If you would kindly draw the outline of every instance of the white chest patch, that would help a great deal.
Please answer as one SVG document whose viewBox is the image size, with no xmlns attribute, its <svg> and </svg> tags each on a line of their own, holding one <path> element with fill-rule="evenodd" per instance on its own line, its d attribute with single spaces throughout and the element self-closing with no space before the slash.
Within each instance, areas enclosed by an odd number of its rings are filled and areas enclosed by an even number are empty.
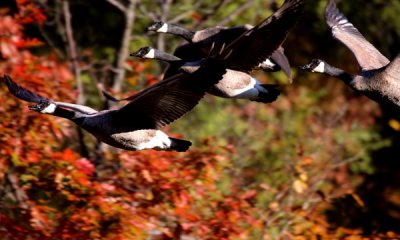
<svg viewBox="0 0 400 240">
<path fill-rule="evenodd" d="M 51 114 L 55 112 L 56 106 L 54 103 L 50 103 L 48 106 L 41 111 L 39 112 L 46 114 Z"/>
<path fill-rule="evenodd" d="M 168 24 L 167 23 L 163 23 L 163 25 L 156 31 L 162 33 L 167 33 L 168 31 Z"/>
<path fill-rule="evenodd" d="M 155 55 L 155 50 L 154 49 L 150 49 L 150 50 L 147 54 L 143 56 L 143 58 L 154 59 Z"/>
<path fill-rule="evenodd" d="M 325 67 L 325 63 L 324 62 L 320 62 L 313 70 L 312 68 L 312 72 L 315 72 L 324 73 L 325 69 L 324 71 Z"/>
<path fill-rule="evenodd" d="M 149 141 L 138 144 L 137 149 L 137 150 L 150 149 L 168 149 L 171 145 L 171 141 L 167 135 L 161 131 L 159 130 L 157 130 L 155 136 L 149 140 Z"/>
<path fill-rule="evenodd" d="M 255 86 L 260 82 L 251 76 L 251 80 L 250 82 L 246 87 L 239 89 L 232 89 L 230 93 L 230 97 L 244 99 L 249 99 L 254 97 L 258 95 L 258 91 L 256 87 Z"/>
</svg>

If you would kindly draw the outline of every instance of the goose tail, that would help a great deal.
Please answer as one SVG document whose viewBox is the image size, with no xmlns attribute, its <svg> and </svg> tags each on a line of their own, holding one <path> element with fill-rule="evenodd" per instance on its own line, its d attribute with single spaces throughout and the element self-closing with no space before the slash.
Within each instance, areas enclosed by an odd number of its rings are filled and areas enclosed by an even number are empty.
<svg viewBox="0 0 400 240">
<path fill-rule="evenodd" d="M 253 101 L 265 103 L 269 103 L 273 102 L 277 99 L 280 94 L 280 90 L 278 88 L 279 85 L 273 84 L 260 84 L 259 86 L 258 84 L 259 92 L 257 98 L 253 99 Z"/>
<path fill-rule="evenodd" d="M 187 151 L 192 144 L 190 141 L 174 138 L 170 138 L 172 137 L 168 138 L 171 140 L 170 150 L 173 150 L 179 152 L 183 152 Z"/>
</svg>

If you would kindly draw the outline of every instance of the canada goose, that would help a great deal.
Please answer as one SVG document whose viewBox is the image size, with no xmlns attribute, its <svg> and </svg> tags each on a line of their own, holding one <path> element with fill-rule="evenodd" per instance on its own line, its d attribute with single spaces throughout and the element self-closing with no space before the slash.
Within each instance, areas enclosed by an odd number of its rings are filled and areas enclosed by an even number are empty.
<svg viewBox="0 0 400 240">
<path fill-rule="evenodd" d="M 188 61 L 192 61 L 197 58 L 202 57 L 208 52 L 211 45 L 211 43 L 224 44 L 222 43 L 228 44 L 253 27 L 252 25 L 248 24 L 241 26 L 233 27 L 229 28 L 218 26 L 211 27 L 206 29 L 195 31 L 191 31 L 179 26 L 158 21 L 154 23 L 147 28 L 148 31 L 152 31 L 160 33 L 170 33 L 181 37 L 188 41 L 190 44 L 186 44 L 179 47 L 175 50 L 174 55 Z M 272 54 L 265 59 L 262 59 L 257 67 L 263 70 L 270 71 L 277 71 L 282 69 L 289 78 L 290 81 L 292 81 L 290 65 L 282 47 L 278 46 Z M 297 16 L 292 16 L 292 18 L 287 18 L 285 23 L 282 23 L 282 27 L 275 30 L 287 34 L 297 21 L 300 15 L 300 11 Z M 262 44 L 268 44 L 271 39 L 276 33 L 278 40 L 281 36 L 280 35 L 275 32 L 271 32 L 268 37 L 264 40 Z M 259 39 L 261 42 L 263 39 Z"/>
<path fill-rule="evenodd" d="M 229 69 L 223 79 L 208 92 L 212 94 L 223 97 L 227 97 L 244 98 L 256 101 L 265 102 L 270 102 L 275 100 L 280 92 L 272 85 L 261 84 L 248 74 L 273 52 L 281 46 L 285 39 L 288 33 L 294 26 L 301 14 L 304 4 L 304 0 L 286 0 L 282 6 L 272 15 L 260 23 L 256 26 L 245 31 L 241 31 L 241 36 L 234 38 L 230 38 L 226 41 L 217 41 L 218 44 L 228 44 L 225 42 L 241 42 L 242 49 L 235 49 L 235 61 L 228 65 Z M 167 78 L 183 70 L 189 72 L 191 67 L 197 68 L 196 64 L 186 59 L 169 54 L 164 53 L 151 48 L 144 48 L 130 55 L 145 58 L 154 58 L 166 61 L 172 64 L 166 74 Z M 234 30 L 230 29 L 228 32 L 233 31 L 240 28 L 233 28 Z M 247 51 L 242 51 L 244 47 Z M 263 55 L 259 53 L 268 53 Z"/>
<path fill-rule="evenodd" d="M 228 98 L 247 99 L 254 101 L 268 103 L 275 101 L 281 92 L 277 89 L 277 85 L 267 84 L 262 84 L 250 75 L 244 72 L 228 69 L 227 71 L 221 80 L 216 84 L 211 87 L 207 92 L 218 97 Z M 155 59 L 164 61 L 170 63 L 169 69 L 164 76 L 165 80 L 181 71 L 188 72 L 193 71 L 192 68 L 197 68 L 196 63 L 191 62 L 187 62 L 175 56 L 150 47 L 144 47 L 129 55 L 145 59 Z M 171 71 L 172 68 L 175 71 Z"/>
<path fill-rule="evenodd" d="M 204 60 L 197 70 L 190 74 L 184 73 L 176 75 L 172 77 L 143 90 L 130 98 L 130 102 L 121 108 L 116 110 L 111 110 L 97 111 L 89 107 L 80 105 L 61 102 L 57 102 L 39 95 L 18 85 L 8 76 L 4 75 L 3 80 L 6 84 L 10 92 L 16 97 L 29 102 L 37 104 L 29 107 L 29 109 L 40 113 L 52 115 L 68 119 L 72 121 L 95 136 L 97 139 L 115 147 L 127 150 L 137 150 L 148 149 L 165 150 L 186 151 L 191 145 L 190 141 L 183 140 L 169 137 L 164 133 L 158 129 L 174 121 L 195 107 L 208 89 L 222 78 L 225 71 L 224 61 L 228 61 L 231 50 L 224 51 L 226 52 L 221 51 L 219 56 L 214 57 Z"/>
<path fill-rule="evenodd" d="M 355 75 L 348 73 L 341 69 L 332 66 L 320 59 L 314 59 L 309 63 L 299 68 L 307 71 L 323 73 L 340 79 L 346 84 L 355 90 L 378 102 L 395 106 L 400 107 L 400 53 L 391 62 L 377 50 L 372 44 L 368 42 L 356 28 L 348 20 L 339 10 L 333 0 L 329 0 L 325 10 L 325 19 L 332 32 L 333 37 L 341 42 L 350 49 L 356 58 L 360 68 L 359 72 Z"/>
</svg>

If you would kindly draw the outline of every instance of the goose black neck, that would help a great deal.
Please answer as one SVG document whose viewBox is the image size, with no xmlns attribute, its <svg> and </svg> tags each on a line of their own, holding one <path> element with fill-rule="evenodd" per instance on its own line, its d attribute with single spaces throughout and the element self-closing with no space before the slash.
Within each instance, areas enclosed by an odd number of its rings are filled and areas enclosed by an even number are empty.
<svg viewBox="0 0 400 240">
<path fill-rule="evenodd" d="M 172 34 L 180 36 L 186 40 L 190 42 L 192 42 L 195 33 L 184 28 L 179 26 L 173 25 L 169 25 L 168 28 L 168 32 Z"/>
<path fill-rule="evenodd" d="M 325 63 L 324 69 L 324 73 L 330 76 L 332 76 L 340 79 L 344 82 L 349 85 L 351 85 L 351 83 L 354 78 L 354 76 L 348 73 L 341 69 L 337 68 Z"/>
<path fill-rule="evenodd" d="M 78 125 L 82 124 L 84 120 L 85 116 L 81 113 L 80 113 L 70 110 L 65 109 L 57 106 L 53 114 L 52 115 L 68 119 L 74 122 Z"/>
<path fill-rule="evenodd" d="M 173 55 L 159 50 L 155 50 L 154 54 L 154 58 L 160 60 L 171 63 L 176 62 L 181 62 L 182 60 L 182 59 L 178 57 Z"/>
</svg>

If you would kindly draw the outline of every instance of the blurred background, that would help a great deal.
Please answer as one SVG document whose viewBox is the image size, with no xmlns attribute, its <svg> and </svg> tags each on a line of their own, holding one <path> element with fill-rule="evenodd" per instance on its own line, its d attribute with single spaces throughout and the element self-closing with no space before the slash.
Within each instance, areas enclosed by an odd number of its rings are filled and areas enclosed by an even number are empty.
<svg viewBox="0 0 400 240">
<path fill-rule="evenodd" d="M 281 84 L 282 94 L 275 102 L 268 104 L 206 96 L 194 110 L 164 129 L 169 134 L 191 140 L 194 144 L 187 153 L 148 151 L 132 152 L 122 151 L 97 142 L 93 137 L 66 120 L 30 112 L 25 103 L 11 96 L 3 83 L 0 88 L 0 239 L 309 239 L 397 239 L 400 233 L 400 113 L 380 105 L 353 91 L 337 79 L 301 71 L 297 67 L 317 58 L 355 74 L 358 68 L 355 58 L 345 46 L 332 38 L 323 16 L 326 0 L 306 0 L 304 14 L 283 45 L 292 67 L 294 80 L 291 85 L 283 72 L 269 73 L 254 71 L 253 75 L 263 82 Z M 100 110 L 115 106 L 104 99 L 100 89 L 105 89 L 118 97 L 127 97 L 156 82 L 161 78 L 166 65 L 156 61 L 129 58 L 129 53 L 145 46 L 151 46 L 170 53 L 184 41 L 176 36 L 146 32 L 146 27 L 159 20 L 197 30 L 217 25 L 226 26 L 255 25 L 278 9 L 284 0 L 221 0 L 217 1 L 137 0 L 52 0 L 1 0 L 0 5 L 0 74 L 8 74 L 19 84 L 55 100 L 84 104 Z M 337 1 L 338 7 L 355 27 L 388 58 L 392 59 L 399 52 L 400 26 L 400 2 L 396 0 L 350 1 Z"/>
</svg>

